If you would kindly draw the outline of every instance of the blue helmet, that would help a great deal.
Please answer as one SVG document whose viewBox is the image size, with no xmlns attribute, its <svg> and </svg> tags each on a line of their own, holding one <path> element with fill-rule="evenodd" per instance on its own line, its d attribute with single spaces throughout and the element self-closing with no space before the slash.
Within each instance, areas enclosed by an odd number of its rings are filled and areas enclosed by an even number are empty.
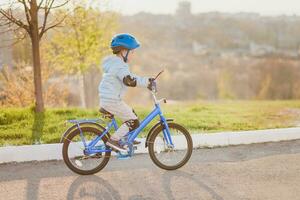
<svg viewBox="0 0 300 200">
<path fill-rule="evenodd" d="M 140 45 L 140 44 L 135 37 L 130 34 L 126 33 L 120 33 L 122 34 L 118 34 L 113 37 L 111 43 L 111 48 L 118 47 L 123 47 L 129 50 L 135 49 L 139 47 Z"/>
</svg>

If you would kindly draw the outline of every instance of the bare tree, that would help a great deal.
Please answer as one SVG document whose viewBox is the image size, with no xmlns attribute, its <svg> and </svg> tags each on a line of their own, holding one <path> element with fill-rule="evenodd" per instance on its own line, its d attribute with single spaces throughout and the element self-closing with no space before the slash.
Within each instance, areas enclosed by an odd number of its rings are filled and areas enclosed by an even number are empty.
<svg viewBox="0 0 300 200">
<path fill-rule="evenodd" d="M 4 4 L 0 4 L 0 26 L 4 26 L 5 28 L 3 32 L 13 31 L 17 37 L 13 43 L 15 43 L 29 35 L 31 42 L 33 61 L 34 84 L 35 94 L 35 105 L 36 103 L 35 112 L 44 112 L 44 105 L 42 87 L 41 69 L 40 58 L 40 43 L 41 39 L 45 33 L 49 30 L 59 26 L 63 22 L 67 15 L 62 16 L 60 19 L 54 19 L 50 23 L 49 19 L 49 15 L 52 10 L 60 8 L 66 5 L 71 0 L 16 0 L 12 1 L 8 0 Z M 41 19 L 41 22 L 38 20 Z"/>
</svg>

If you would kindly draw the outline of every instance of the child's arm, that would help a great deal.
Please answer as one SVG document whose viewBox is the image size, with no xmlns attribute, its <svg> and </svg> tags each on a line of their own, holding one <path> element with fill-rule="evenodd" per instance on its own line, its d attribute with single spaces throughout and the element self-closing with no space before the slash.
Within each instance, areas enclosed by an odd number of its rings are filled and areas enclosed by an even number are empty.
<svg viewBox="0 0 300 200">
<path fill-rule="evenodd" d="M 129 71 L 128 67 L 124 67 L 124 65 L 117 73 L 118 78 L 127 86 L 130 87 L 137 87 L 135 86 L 143 87 L 147 87 L 149 84 L 149 78 L 147 77 L 141 77 L 134 74 Z"/>
</svg>

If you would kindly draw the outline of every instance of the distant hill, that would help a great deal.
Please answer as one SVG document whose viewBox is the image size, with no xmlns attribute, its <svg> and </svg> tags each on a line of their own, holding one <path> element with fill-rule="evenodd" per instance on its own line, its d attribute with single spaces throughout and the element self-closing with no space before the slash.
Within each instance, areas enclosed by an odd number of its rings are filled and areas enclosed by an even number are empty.
<svg viewBox="0 0 300 200">
<path fill-rule="evenodd" d="M 146 74 L 152 74 L 165 67 L 167 74 L 162 81 L 161 91 L 170 98 L 182 100 L 199 98 L 208 99 L 218 99 L 222 98 L 237 99 L 291 99 L 300 97 L 300 64 L 299 60 L 300 34 L 300 16 L 288 16 L 268 17 L 253 13 L 240 13 L 232 14 L 215 12 L 191 14 L 188 9 L 179 9 L 175 15 L 158 15 L 147 13 L 140 13 L 130 16 L 120 16 L 120 31 L 133 33 L 140 39 L 142 46 L 138 53 L 137 59 L 133 70 Z"/>
<path fill-rule="evenodd" d="M 268 50 L 268 48 L 280 51 L 299 51 L 300 43 L 300 16 L 289 16 L 267 17 L 252 13 L 242 13 L 232 14 L 213 12 L 209 13 L 203 13 L 195 15 L 189 14 L 182 15 L 178 14 L 172 15 L 157 15 L 146 13 L 141 13 L 131 16 L 125 16 L 121 17 L 121 30 L 133 32 L 141 36 L 146 47 L 152 45 L 167 48 L 192 49 L 193 45 L 200 45 L 213 51 L 236 50 L 243 50 L 251 52 L 251 48 L 259 46 Z"/>
</svg>

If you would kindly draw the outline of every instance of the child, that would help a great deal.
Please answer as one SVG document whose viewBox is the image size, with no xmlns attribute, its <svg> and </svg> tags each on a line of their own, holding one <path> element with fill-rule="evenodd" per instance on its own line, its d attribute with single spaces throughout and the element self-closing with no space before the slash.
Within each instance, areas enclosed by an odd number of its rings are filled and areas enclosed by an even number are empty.
<svg viewBox="0 0 300 200">
<path fill-rule="evenodd" d="M 135 87 L 137 86 L 146 87 L 151 90 L 153 82 L 153 78 L 140 77 L 130 72 L 128 63 L 133 59 L 134 50 L 140 46 L 139 42 L 130 34 L 125 33 L 123 34 L 118 34 L 113 37 L 111 43 L 111 48 L 114 55 L 109 56 L 104 59 L 102 64 L 103 66 L 103 78 L 98 88 L 99 92 L 101 109 L 105 111 L 118 117 L 124 122 L 115 133 L 114 135 L 109 138 L 106 144 L 116 150 L 123 152 L 127 152 L 127 150 L 119 144 L 120 139 L 126 135 L 130 131 L 136 129 L 139 125 L 139 121 L 137 116 L 133 109 L 125 103 L 122 99 L 127 88 L 128 87 Z M 140 142 L 134 140 L 134 144 L 139 144 Z"/>
</svg>

